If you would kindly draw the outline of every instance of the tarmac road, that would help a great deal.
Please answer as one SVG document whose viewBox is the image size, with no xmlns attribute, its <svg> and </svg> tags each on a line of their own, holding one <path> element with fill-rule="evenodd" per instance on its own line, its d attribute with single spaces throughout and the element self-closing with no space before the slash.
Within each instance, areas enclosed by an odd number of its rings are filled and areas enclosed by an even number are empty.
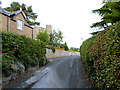
<svg viewBox="0 0 120 90">
<path fill-rule="evenodd" d="M 54 59 L 49 60 L 52 62 L 48 64 L 35 72 L 29 79 L 25 81 L 21 84 L 16 87 L 17 88 L 25 88 L 29 90 L 32 90 L 34 88 L 90 88 L 91 86 L 87 80 L 87 78 L 84 72 L 82 63 L 80 57 L 81 56 L 68 56 L 70 57 L 66 57 Z"/>
<path fill-rule="evenodd" d="M 80 56 L 71 56 L 67 57 L 54 59 L 51 60 L 52 63 L 51 63 L 45 67 L 41 70 L 40 71 L 36 71 L 36 74 L 28 80 L 25 82 L 28 83 L 33 82 L 36 77 L 37 79 L 37 81 L 36 82 L 31 84 L 28 88 L 89 88 L 91 87 L 87 80 L 87 79 L 84 74 L 83 72 L 82 65 L 81 61 Z M 41 77 L 40 74 L 42 73 L 45 73 L 43 74 L 42 75 Z M 24 83 L 23 85 L 25 85 Z"/>
</svg>

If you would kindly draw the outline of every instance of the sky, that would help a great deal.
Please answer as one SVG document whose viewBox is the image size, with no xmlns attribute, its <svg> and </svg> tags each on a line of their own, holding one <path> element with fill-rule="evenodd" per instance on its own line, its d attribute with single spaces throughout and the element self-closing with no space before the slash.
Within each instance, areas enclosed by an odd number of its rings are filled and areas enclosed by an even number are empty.
<svg viewBox="0 0 120 90">
<path fill-rule="evenodd" d="M 40 22 L 40 27 L 46 27 L 46 25 L 52 25 L 52 29 L 56 30 L 60 29 L 58 30 L 62 31 L 64 37 L 63 40 L 65 42 L 67 42 L 68 47 L 74 47 L 79 48 L 80 46 L 83 42 L 85 40 L 92 36 L 90 33 L 95 31 L 97 30 L 89 27 L 94 23 L 100 21 L 100 16 L 91 12 L 93 9 L 97 9 L 103 7 L 102 0 L 0 0 L 2 1 L 2 5 L 1 5 L 3 8 L 11 6 L 10 5 L 10 3 L 14 2 L 12 1 L 19 2 L 20 4 L 24 3 L 28 6 L 30 6 L 32 5 L 33 12 L 37 13 L 38 16 L 37 21 Z M 82 38 L 84 39 L 81 39 Z"/>
</svg>

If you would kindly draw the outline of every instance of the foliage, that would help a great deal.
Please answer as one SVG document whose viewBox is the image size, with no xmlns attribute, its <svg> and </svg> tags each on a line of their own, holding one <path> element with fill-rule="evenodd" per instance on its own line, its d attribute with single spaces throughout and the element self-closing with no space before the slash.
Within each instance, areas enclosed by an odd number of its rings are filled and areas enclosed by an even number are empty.
<svg viewBox="0 0 120 90">
<path fill-rule="evenodd" d="M 110 2 L 119 2 L 120 0 L 103 0 L 103 3 Z"/>
<path fill-rule="evenodd" d="M 47 48 L 52 50 L 52 51 L 54 54 L 56 50 L 55 50 L 54 46 L 49 46 L 51 45 L 47 46 Z"/>
<path fill-rule="evenodd" d="M 62 42 L 63 37 L 62 33 L 63 34 L 59 29 L 57 33 L 54 29 L 53 31 L 50 35 L 50 41 L 47 43 L 50 45 L 57 46 L 55 47 L 60 47 L 60 43 Z"/>
<path fill-rule="evenodd" d="M 104 4 L 102 8 L 91 11 L 94 13 L 97 13 L 102 17 L 100 22 L 93 23 L 91 27 L 91 28 L 96 27 L 102 28 L 103 26 L 105 28 L 109 26 L 110 23 L 113 24 L 117 22 L 118 21 L 120 21 L 120 16 L 119 18 L 120 14 L 120 2 L 108 2 Z"/>
<path fill-rule="evenodd" d="M 2 66 L 2 35 L 0 30 L 0 69 Z"/>
<path fill-rule="evenodd" d="M 68 51 L 69 49 L 66 42 L 65 41 L 64 47 L 65 51 Z"/>
<path fill-rule="evenodd" d="M 17 2 L 12 2 L 10 5 L 10 7 L 3 8 L 6 10 L 10 12 L 14 12 L 18 10 L 20 10 L 21 7 L 23 11 L 27 17 L 27 18 L 26 22 L 30 25 L 38 25 L 41 23 L 34 21 L 36 20 L 38 15 L 37 14 L 33 12 L 32 7 L 33 6 L 26 6 L 26 4 L 22 3 L 22 5 L 21 5 Z"/>
<path fill-rule="evenodd" d="M 5 62 L 6 60 L 5 64 L 3 64 L 6 69 L 7 65 L 6 67 L 7 63 L 7 61 L 8 61 L 10 60 L 6 58 L 11 58 L 15 63 L 18 61 L 22 63 L 25 67 L 25 69 L 28 69 L 30 67 L 34 67 L 39 64 L 39 66 L 42 66 L 43 65 L 45 60 L 46 60 L 45 53 L 46 55 L 46 48 L 45 44 L 37 40 L 31 39 L 26 37 L 26 36 L 14 34 L 10 32 L 4 33 L 6 32 L 2 32 L 2 50 L 3 56 L 5 53 L 6 57 L 5 58 L 3 57 L 2 57 Z M 3 74 L 7 73 L 6 72 L 5 70 L 7 70 L 3 68 Z M 11 64 L 13 63 L 8 63 Z"/>
<path fill-rule="evenodd" d="M 10 70 L 13 69 L 14 62 L 13 58 L 6 53 L 3 53 L 2 56 L 2 71 L 3 71 L 5 75 L 10 75 Z"/>
<path fill-rule="evenodd" d="M 64 48 L 65 44 L 60 44 L 60 48 Z"/>
<path fill-rule="evenodd" d="M 102 31 L 98 31 L 90 33 L 92 35 L 98 35 L 96 34 Z"/>
<path fill-rule="evenodd" d="M 117 23 L 111 26 L 110 26 L 103 31 L 98 33 L 96 36 L 94 36 L 83 42 L 82 46 L 80 47 L 81 57 L 85 63 L 87 70 L 92 81 L 92 83 L 94 87 L 103 88 L 120 88 L 120 22 L 117 22 Z"/>
<path fill-rule="evenodd" d="M 37 39 L 41 41 L 42 42 L 47 45 L 49 40 L 49 34 L 48 36 L 47 31 L 44 31 L 43 30 L 39 31 L 39 34 L 37 35 Z"/>
<path fill-rule="evenodd" d="M 0 50 L 0 68 L 2 68 L 2 52 Z"/>
<path fill-rule="evenodd" d="M 79 48 L 71 47 L 70 50 L 71 51 L 79 52 Z"/>
</svg>

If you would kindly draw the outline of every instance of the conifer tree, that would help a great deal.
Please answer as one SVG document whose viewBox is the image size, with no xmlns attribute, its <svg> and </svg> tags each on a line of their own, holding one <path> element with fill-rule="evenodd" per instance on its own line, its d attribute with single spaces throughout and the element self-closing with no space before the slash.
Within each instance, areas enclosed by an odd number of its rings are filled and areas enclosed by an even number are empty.
<svg viewBox="0 0 120 90">
<path fill-rule="evenodd" d="M 95 27 L 104 28 L 108 27 L 109 22 L 110 23 L 113 24 L 117 22 L 118 21 L 120 21 L 120 2 L 106 2 L 103 6 L 102 8 L 94 10 L 92 10 L 93 13 L 97 13 L 102 17 L 100 22 L 93 23 L 91 27 L 91 28 Z"/>
<path fill-rule="evenodd" d="M 19 8 L 23 8 L 22 9 L 25 14 L 27 18 L 26 22 L 30 25 L 38 25 L 41 23 L 37 22 L 36 21 L 38 15 L 37 14 L 33 12 L 32 7 L 33 6 L 25 6 L 27 5 L 23 3 L 21 6 L 18 2 L 12 2 L 10 5 L 10 7 L 3 8 L 6 10 L 10 12 L 14 12 L 21 9 Z"/>
</svg>

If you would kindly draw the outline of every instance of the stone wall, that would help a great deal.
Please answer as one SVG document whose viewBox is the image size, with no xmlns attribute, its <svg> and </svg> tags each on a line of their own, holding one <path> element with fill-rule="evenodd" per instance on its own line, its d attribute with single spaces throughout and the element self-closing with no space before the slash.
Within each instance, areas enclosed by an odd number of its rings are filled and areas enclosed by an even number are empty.
<svg viewBox="0 0 120 90">
<path fill-rule="evenodd" d="M 16 34 L 26 35 L 27 37 L 32 38 L 32 28 L 28 27 L 28 26 L 25 26 L 25 20 L 23 16 L 22 13 L 19 14 L 18 15 L 14 16 L 14 18 L 15 20 L 11 20 L 10 17 L 8 17 L 2 14 L 0 14 L 0 30 L 3 31 L 7 32 L 7 24 L 8 24 L 8 31 L 10 31 Z M 17 21 L 18 19 L 22 20 L 22 30 L 17 29 Z M 8 20 L 8 23 L 7 23 L 7 20 Z M 7 19 L 8 18 L 8 19 Z"/>
<path fill-rule="evenodd" d="M 77 56 L 75 55 L 80 56 L 80 53 L 78 52 L 72 52 L 59 50 L 56 50 L 54 54 L 52 51 L 53 50 L 47 49 L 46 50 L 47 55 L 46 53 L 46 55 L 48 59 L 61 57 L 70 56 Z"/>
<path fill-rule="evenodd" d="M 1 26 L 0 27 L 1 31 L 7 31 L 7 16 L 6 16 L 2 14 L 0 14 L 1 20 Z"/>
<path fill-rule="evenodd" d="M 0 32 L 2 28 L 2 14 L 0 14 Z"/>
</svg>

